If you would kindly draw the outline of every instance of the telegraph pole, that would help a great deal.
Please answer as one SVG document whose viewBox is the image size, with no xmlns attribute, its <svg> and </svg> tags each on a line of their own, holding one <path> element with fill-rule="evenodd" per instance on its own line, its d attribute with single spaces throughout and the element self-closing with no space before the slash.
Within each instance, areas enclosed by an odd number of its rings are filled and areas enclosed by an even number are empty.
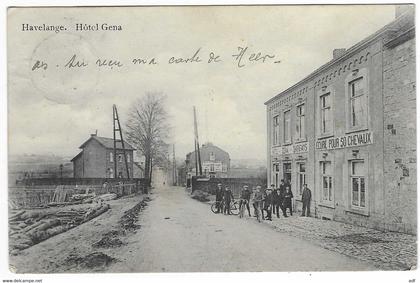
<svg viewBox="0 0 420 283">
<path fill-rule="evenodd" d="M 194 122 L 195 140 L 195 147 L 196 163 L 196 172 L 197 176 L 199 171 L 200 176 L 201 174 L 202 176 L 202 169 L 200 151 L 200 146 L 198 136 L 198 130 L 196 114 L 196 109 L 194 105 L 193 109 L 194 113 Z M 197 172 L 197 168 L 198 170 Z"/>
<path fill-rule="evenodd" d="M 114 103 L 113 108 L 113 129 L 114 149 L 113 147 L 114 153 L 114 178 L 118 178 L 117 169 L 117 164 L 118 160 L 116 155 L 117 151 L 117 142 L 121 142 L 121 147 L 123 152 L 123 156 L 125 164 L 127 176 L 127 179 L 130 179 L 130 174 L 127 159 L 125 148 L 125 146 L 123 138 L 122 131 L 120 123 L 116 105 Z M 119 132 L 120 138 L 118 141 L 116 138 L 116 133 Z"/>
</svg>

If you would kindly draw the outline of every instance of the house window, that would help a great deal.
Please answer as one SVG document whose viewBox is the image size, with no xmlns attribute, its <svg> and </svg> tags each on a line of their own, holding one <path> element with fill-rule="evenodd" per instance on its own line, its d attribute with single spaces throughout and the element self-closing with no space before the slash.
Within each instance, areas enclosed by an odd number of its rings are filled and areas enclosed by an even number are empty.
<svg viewBox="0 0 420 283">
<path fill-rule="evenodd" d="M 111 151 L 109 154 L 109 158 L 110 162 L 113 162 L 113 154 Z"/>
<path fill-rule="evenodd" d="M 284 113 L 284 143 L 290 143 L 291 141 L 291 121 L 290 110 L 289 110 L 285 112 Z"/>
<path fill-rule="evenodd" d="M 367 110 L 366 98 L 364 86 L 364 82 L 363 78 L 359 78 L 349 83 L 349 87 L 350 101 L 349 105 L 350 109 L 349 111 L 350 115 L 350 128 L 360 128 L 366 126 Z"/>
<path fill-rule="evenodd" d="M 128 154 L 130 153 L 126 154 L 127 162 L 130 162 L 130 154 Z"/>
<path fill-rule="evenodd" d="M 214 152 L 211 152 L 210 155 L 209 159 L 211 160 L 209 161 L 215 161 L 215 156 Z"/>
<path fill-rule="evenodd" d="M 366 208 L 366 195 L 365 170 L 364 161 L 352 161 L 351 164 L 351 177 L 350 175 L 351 191 L 352 196 L 351 198 L 352 202 L 352 206 L 359 208 Z"/>
<path fill-rule="evenodd" d="M 114 178 L 113 168 L 112 170 L 112 168 L 108 168 L 109 178 Z"/>
<path fill-rule="evenodd" d="M 215 167 L 213 163 L 211 164 L 210 165 L 210 172 L 215 172 Z"/>
<path fill-rule="evenodd" d="M 306 105 L 302 104 L 298 106 L 297 105 L 296 112 L 297 117 L 296 122 L 296 138 L 299 140 L 304 140 L 305 138 L 305 106 Z"/>
<path fill-rule="evenodd" d="M 118 162 L 120 162 L 121 164 L 122 160 L 122 154 L 119 154 L 118 157 Z"/>
<path fill-rule="evenodd" d="M 297 170 L 298 168 L 297 175 L 297 181 L 298 191 L 300 195 L 302 194 L 303 190 L 303 186 L 306 182 L 306 167 L 305 163 L 297 163 Z"/>
<path fill-rule="evenodd" d="M 273 145 L 278 145 L 279 143 L 279 117 L 278 115 L 274 117 L 273 118 Z"/>
<path fill-rule="evenodd" d="M 327 162 L 321 162 L 320 164 L 321 169 L 322 195 L 322 200 L 327 202 L 331 202 L 333 199 L 333 187 L 332 183 L 333 179 L 332 174 L 332 166 L 330 161 L 325 161 Z"/>
<path fill-rule="evenodd" d="M 333 133 L 332 132 L 332 116 L 331 97 L 330 93 L 328 93 L 321 96 L 320 97 L 320 131 L 321 135 L 325 135 Z"/>
</svg>

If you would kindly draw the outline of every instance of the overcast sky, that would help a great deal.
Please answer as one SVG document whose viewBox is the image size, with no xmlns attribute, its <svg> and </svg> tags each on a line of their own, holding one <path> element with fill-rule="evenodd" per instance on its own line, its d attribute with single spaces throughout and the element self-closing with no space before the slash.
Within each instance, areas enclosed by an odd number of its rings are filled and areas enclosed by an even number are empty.
<svg viewBox="0 0 420 283">
<path fill-rule="evenodd" d="M 232 159 L 245 158 L 266 159 L 266 110 L 264 102 L 301 79 L 332 58 L 333 48 L 348 48 L 394 19 L 394 6 L 318 6 L 212 7 L 146 8 L 101 8 L 35 9 L 10 10 L 8 25 L 9 153 L 52 154 L 70 156 L 78 154 L 79 146 L 97 129 L 100 136 L 112 137 L 112 103 L 117 105 L 123 126 L 131 104 L 147 92 L 161 92 L 167 95 L 167 107 L 172 127 L 172 142 L 176 144 L 177 155 L 181 157 L 193 149 L 193 105 L 197 106 L 200 142 L 210 141 L 229 152 Z M 274 59 L 256 63 L 243 61 L 245 67 L 239 68 L 232 55 L 237 53 L 239 47 L 248 47 L 246 57 L 255 52 L 274 55 Z M 76 23 L 121 25 L 122 31 L 93 31 L 75 32 Z M 26 23 L 32 25 L 65 25 L 67 32 L 23 32 L 21 26 Z M 200 63 L 167 64 L 171 56 L 189 58 L 199 49 Z M 97 68 L 94 63 L 98 59 L 121 60 L 122 68 Z M 64 69 L 64 65 L 74 54 L 89 64 L 83 68 Z M 130 63 L 133 58 L 150 58 L 156 57 L 157 65 L 134 65 Z M 37 59 L 49 64 L 47 70 L 39 69 L 31 70 Z M 220 62 L 207 64 L 210 51 L 219 56 Z"/>
</svg>

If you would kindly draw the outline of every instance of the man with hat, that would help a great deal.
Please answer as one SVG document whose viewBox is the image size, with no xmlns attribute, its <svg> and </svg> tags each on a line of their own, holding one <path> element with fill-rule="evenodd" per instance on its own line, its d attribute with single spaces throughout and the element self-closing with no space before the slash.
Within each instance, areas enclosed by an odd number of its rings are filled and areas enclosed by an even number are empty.
<svg viewBox="0 0 420 283">
<path fill-rule="evenodd" d="M 266 194 L 264 198 L 264 209 L 267 213 L 267 217 L 265 219 L 271 221 L 272 221 L 272 216 L 271 218 L 272 212 L 272 206 L 271 208 L 273 201 L 272 191 L 269 187 L 266 191 Z M 272 185 L 273 187 L 275 186 L 273 185 Z M 264 215 L 263 218 L 264 219 Z"/>
<path fill-rule="evenodd" d="M 280 192 L 279 199 L 280 204 L 280 208 L 282 211 L 284 217 L 287 217 L 286 211 L 284 205 L 284 197 L 286 193 L 286 185 L 283 178 L 282 180 L 281 178 L 280 189 L 279 187 Z"/>
<path fill-rule="evenodd" d="M 263 207 L 262 206 L 263 195 L 261 191 L 261 186 L 257 186 L 255 192 L 253 196 L 253 204 L 255 217 L 257 217 L 257 219 L 260 223 L 260 216 L 262 212 Z"/>
<path fill-rule="evenodd" d="M 310 217 L 310 209 L 311 195 L 311 191 L 308 187 L 306 183 L 302 186 L 304 187 L 302 194 L 302 203 L 303 207 L 302 208 L 302 212 L 301 216 L 305 216 L 305 212 L 306 212 L 306 216 Z"/>
<path fill-rule="evenodd" d="M 223 203 L 223 197 L 224 193 L 222 188 L 222 184 L 220 182 L 217 186 L 218 188 L 216 190 L 216 199 L 217 209 L 217 213 L 220 213 L 224 211 L 222 211 Z"/>
<path fill-rule="evenodd" d="M 247 210 L 248 210 L 249 217 L 251 217 L 249 203 L 251 195 L 250 191 L 249 190 L 247 185 L 244 185 L 242 190 L 240 196 L 239 210 L 241 211 L 242 205 L 246 205 Z"/>
<path fill-rule="evenodd" d="M 231 190 L 228 188 L 230 187 L 226 187 L 224 193 L 224 198 L 223 196 L 224 204 L 224 214 L 226 214 L 230 215 L 231 213 L 230 208 L 230 204 L 234 197 Z"/>
</svg>

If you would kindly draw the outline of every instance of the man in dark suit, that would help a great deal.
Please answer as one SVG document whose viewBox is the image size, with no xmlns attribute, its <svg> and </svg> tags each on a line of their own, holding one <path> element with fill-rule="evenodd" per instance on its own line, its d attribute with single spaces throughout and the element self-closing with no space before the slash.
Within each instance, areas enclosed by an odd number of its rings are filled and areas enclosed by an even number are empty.
<svg viewBox="0 0 420 283">
<path fill-rule="evenodd" d="M 217 213 L 224 212 L 222 211 L 223 203 L 223 198 L 224 192 L 222 188 L 222 184 L 219 183 L 217 186 L 219 187 L 216 190 L 216 197 L 217 209 Z"/>
<path fill-rule="evenodd" d="M 276 214 L 277 218 L 279 218 L 279 211 L 281 206 L 281 198 L 280 191 L 279 189 L 275 189 L 273 192 L 273 214 Z"/>
<path fill-rule="evenodd" d="M 229 187 L 226 187 L 224 193 L 224 198 L 223 196 L 224 202 L 224 214 L 228 214 L 229 215 L 231 214 L 230 205 L 231 201 L 235 198 L 234 197 L 231 190 L 230 191 Z"/>
<path fill-rule="evenodd" d="M 286 189 L 286 185 L 283 179 L 281 179 L 280 190 L 279 188 L 280 194 L 279 200 L 280 202 L 280 208 L 282 211 L 284 217 L 287 217 L 284 205 L 284 198 Z"/>
<path fill-rule="evenodd" d="M 272 190 L 267 188 L 266 193 L 264 200 L 264 209 L 267 213 L 267 215 L 265 218 L 267 220 L 272 221 L 272 207 L 271 207 L 273 203 L 273 199 Z M 262 218 L 264 219 L 264 217 Z"/>
<path fill-rule="evenodd" d="M 292 209 L 292 202 L 293 194 L 289 185 L 286 185 L 286 189 L 285 191 L 283 204 L 284 208 L 284 210 L 287 218 L 287 208 L 289 208 L 290 216 L 294 215 L 293 214 Z"/>
<path fill-rule="evenodd" d="M 302 194 L 302 203 L 303 207 L 302 208 L 302 212 L 301 216 L 305 216 L 305 212 L 306 212 L 306 216 L 310 217 L 310 209 L 311 195 L 311 191 L 307 186 L 307 184 L 303 184 L 304 188 Z"/>
</svg>

